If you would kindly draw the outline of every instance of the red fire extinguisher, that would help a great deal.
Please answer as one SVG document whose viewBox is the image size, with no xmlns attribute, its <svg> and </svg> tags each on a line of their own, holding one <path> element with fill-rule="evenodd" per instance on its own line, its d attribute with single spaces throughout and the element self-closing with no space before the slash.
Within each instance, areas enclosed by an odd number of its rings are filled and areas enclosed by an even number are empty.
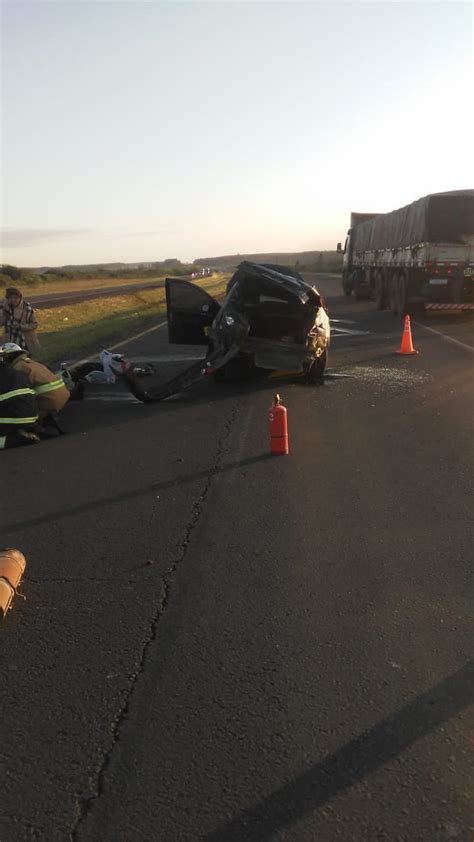
<svg viewBox="0 0 474 842">
<path fill-rule="evenodd" d="M 286 407 L 282 405 L 280 396 L 276 394 L 269 411 L 270 452 L 273 454 L 289 454 L 287 418 L 287 411 Z"/>
</svg>

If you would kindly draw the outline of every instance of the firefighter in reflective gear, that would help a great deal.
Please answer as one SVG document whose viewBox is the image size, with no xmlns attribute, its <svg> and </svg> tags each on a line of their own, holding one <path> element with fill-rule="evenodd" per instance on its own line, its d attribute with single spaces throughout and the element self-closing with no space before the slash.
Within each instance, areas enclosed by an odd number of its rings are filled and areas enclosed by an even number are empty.
<svg viewBox="0 0 474 842">
<path fill-rule="evenodd" d="M 34 391 L 37 398 L 40 423 L 49 416 L 54 417 L 64 406 L 70 398 L 70 394 L 61 376 L 53 373 L 44 365 L 30 358 L 26 352 L 14 343 L 5 343 L 0 349 L 6 363 L 11 366 L 14 370 L 27 376 L 29 385 Z"/>
<path fill-rule="evenodd" d="M 8 365 L 0 358 L 0 450 L 38 442 L 40 438 L 35 432 L 35 428 L 38 422 L 38 411 L 36 395 L 29 384 L 27 376 Z"/>
</svg>

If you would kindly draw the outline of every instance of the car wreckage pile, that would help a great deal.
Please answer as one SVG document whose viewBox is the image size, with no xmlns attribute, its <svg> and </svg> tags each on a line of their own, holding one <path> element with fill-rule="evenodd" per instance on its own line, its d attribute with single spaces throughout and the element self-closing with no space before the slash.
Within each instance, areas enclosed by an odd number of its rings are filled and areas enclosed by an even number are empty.
<svg viewBox="0 0 474 842">
<path fill-rule="evenodd" d="M 147 389 L 141 374 L 133 365 L 121 365 L 120 376 L 136 398 L 145 403 L 159 402 L 190 387 L 203 377 L 211 375 L 219 382 L 247 379 L 254 371 L 281 371 L 303 373 L 308 383 L 322 380 L 327 362 L 330 339 L 330 322 L 324 302 L 318 290 L 306 282 L 298 272 L 287 267 L 271 264 L 260 264 L 244 261 L 238 267 L 228 284 L 225 299 L 222 304 L 196 285 L 180 279 L 166 279 L 166 292 L 169 344 L 206 345 L 208 350 L 203 358 L 169 381 L 154 388 Z"/>
<path fill-rule="evenodd" d="M 111 384 L 118 380 L 123 381 L 138 400 L 145 403 L 160 402 L 188 388 L 204 377 L 212 375 L 217 382 L 243 381 L 255 372 L 284 371 L 304 374 L 308 383 L 322 380 L 326 366 L 330 336 L 329 318 L 322 298 L 316 288 L 308 284 L 297 271 L 280 265 L 258 264 L 245 261 L 240 264 L 228 284 L 225 299 L 221 304 L 200 287 L 188 281 L 173 279 L 166 279 L 166 294 L 169 344 L 204 345 L 208 348 L 202 358 L 166 383 L 147 389 L 145 379 L 157 374 L 156 369 L 151 363 L 139 367 L 122 355 L 103 350 L 98 361 L 88 361 L 71 368 L 62 363 L 60 372 L 73 400 L 81 400 L 88 384 Z"/>
<path fill-rule="evenodd" d="M 166 291 L 169 343 L 207 346 L 205 356 L 181 373 L 164 384 L 145 386 L 146 377 L 157 373 L 153 365 L 137 366 L 127 361 L 123 355 L 103 350 L 98 362 L 88 361 L 71 368 L 64 364 L 56 375 L 13 343 L 7 343 L 0 348 L 0 396 L 6 415 L 0 419 L 0 450 L 32 443 L 51 437 L 50 428 L 54 429 L 54 436 L 63 433 L 55 417 L 68 400 L 81 400 L 88 383 L 113 383 L 118 379 L 122 380 L 137 399 L 147 404 L 162 401 L 186 389 L 210 374 L 218 381 L 242 380 L 257 372 L 280 370 L 304 374 L 308 382 L 320 382 L 326 366 L 330 336 L 329 318 L 321 294 L 295 271 L 283 266 L 242 262 L 229 282 L 224 302 L 220 303 L 195 284 L 177 279 L 166 279 Z"/>
</svg>

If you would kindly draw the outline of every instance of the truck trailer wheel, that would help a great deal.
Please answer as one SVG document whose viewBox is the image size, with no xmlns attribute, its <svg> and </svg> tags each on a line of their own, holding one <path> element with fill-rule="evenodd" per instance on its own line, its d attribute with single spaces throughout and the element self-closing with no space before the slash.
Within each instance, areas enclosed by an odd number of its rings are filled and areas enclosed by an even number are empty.
<svg viewBox="0 0 474 842">
<path fill-rule="evenodd" d="M 353 279 L 354 296 L 357 301 L 367 298 L 367 295 L 363 289 L 362 280 L 363 282 L 363 276 L 361 270 L 354 272 L 355 276 Z"/>
<path fill-rule="evenodd" d="M 399 315 L 399 290 L 398 275 L 394 273 L 390 278 L 389 287 L 389 291 L 390 309 L 394 315 Z"/>
<path fill-rule="evenodd" d="M 352 296 L 352 285 L 350 281 L 350 277 L 348 273 L 344 272 L 342 276 L 342 287 L 344 295 L 348 297 Z"/>
<path fill-rule="evenodd" d="M 417 296 L 419 297 L 409 297 L 407 304 L 407 312 L 411 318 L 423 318 L 425 314 L 425 302 L 423 297 Z"/>
<path fill-rule="evenodd" d="M 403 317 L 407 314 L 408 292 L 408 283 L 406 275 L 402 272 L 399 277 L 398 286 L 398 315 Z"/>
<path fill-rule="evenodd" d="M 378 310 L 384 310 L 386 306 L 386 295 L 384 277 L 382 271 L 377 271 L 375 278 L 375 300 L 376 306 Z"/>
</svg>

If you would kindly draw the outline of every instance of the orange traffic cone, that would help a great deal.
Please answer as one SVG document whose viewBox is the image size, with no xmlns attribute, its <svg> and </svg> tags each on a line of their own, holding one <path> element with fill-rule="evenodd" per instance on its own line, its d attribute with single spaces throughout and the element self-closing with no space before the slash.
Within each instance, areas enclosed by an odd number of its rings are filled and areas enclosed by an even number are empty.
<svg viewBox="0 0 474 842">
<path fill-rule="evenodd" d="M 402 355 L 416 355 L 420 352 L 414 349 L 412 341 L 411 330 L 410 316 L 407 314 L 405 318 L 401 344 L 400 349 L 395 353 Z"/>
</svg>

